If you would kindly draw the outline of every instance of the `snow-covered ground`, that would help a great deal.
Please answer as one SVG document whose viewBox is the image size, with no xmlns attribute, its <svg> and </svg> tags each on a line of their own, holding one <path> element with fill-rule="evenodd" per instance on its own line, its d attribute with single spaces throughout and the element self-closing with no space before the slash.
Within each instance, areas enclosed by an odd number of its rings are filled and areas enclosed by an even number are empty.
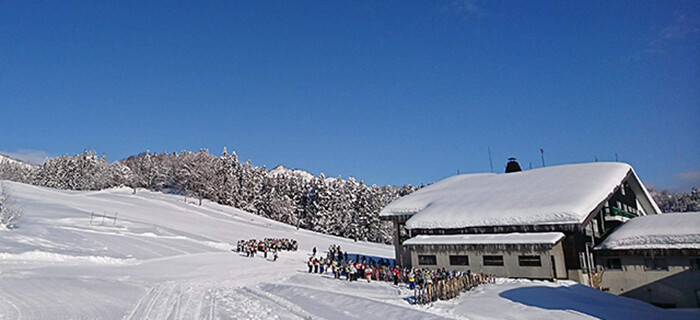
<svg viewBox="0 0 700 320">
<path fill-rule="evenodd" d="M 25 212 L 17 230 L 0 230 L 0 319 L 398 319 L 563 319 L 605 318 L 610 319 L 691 319 L 700 316 L 697 312 L 663 310 L 635 300 L 618 297 L 568 282 L 551 283 L 530 281 L 500 280 L 498 284 L 482 286 L 455 299 L 424 306 L 415 306 L 408 303 L 409 290 L 386 283 L 347 282 L 333 279 L 329 276 L 306 273 L 305 261 L 313 247 L 323 250 L 331 244 L 338 244 L 350 253 L 392 258 L 394 250 L 390 246 L 360 242 L 315 233 L 272 221 L 238 210 L 205 201 L 202 206 L 185 202 L 183 197 L 141 190 L 135 195 L 127 188 L 90 192 L 60 191 L 4 181 Z M 299 241 L 300 250 L 294 253 L 282 251 L 277 262 L 258 257 L 247 258 L 231 251 L 231 244 L 241 239 L 266 237 L 293 238 Z M 116 223 L 98 218 L 90 222 L 92 212 L 117 217 Z"/>
</svg>

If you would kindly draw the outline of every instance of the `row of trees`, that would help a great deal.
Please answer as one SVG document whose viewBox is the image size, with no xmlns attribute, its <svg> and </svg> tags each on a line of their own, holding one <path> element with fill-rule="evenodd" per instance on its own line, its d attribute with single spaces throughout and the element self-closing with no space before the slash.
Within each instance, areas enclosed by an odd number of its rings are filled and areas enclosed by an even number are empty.
<svg viewBox="0 0 700 320">
<path fill-rule="evenodd" d="M 234 207 L 292 225 L 311 230 L 354 239 L 390 243 L 392 226 L 379 220 L 378 213 L 385 205 L 399 197 L 413 192 L 418 187 L 408 186 L 401 187 L 366 185 L 353 179 L 327 178 L 323 175 L 313 176 L 290 170 L 277 170 L 269 171 L 264 167 L 255 167 L 249 162 L 241 163 L 235 153 L 229 154 L 225 149 L 221 156 L 210 155 L 205 149 L 198 152 L 185 152 L 168 154 L 145 152 L 118 162 L 108 163 L 104 155 L 98 156 L 95 151 L 86 151 L 81 154 L 47 159 L 42 167 L 31 167 L 8 163 L 0 164 L 0 179 L 4 179 L 61 189 L 78 190 L 98 190 L 112 187 L 127 186 L 133 188 L 135 193 L 138 188 L 175 193 L 190 197 L 209 200 Z"/>
<path fill-rule="evenodd" d="M 692 187 L 689 193 L 673 193 L 667 190 L 657 191 L 653 189 L 649 190 L 653 198 L 663 212 L 700 212 L 700 190 L 694 187 Z"/>
</svg>

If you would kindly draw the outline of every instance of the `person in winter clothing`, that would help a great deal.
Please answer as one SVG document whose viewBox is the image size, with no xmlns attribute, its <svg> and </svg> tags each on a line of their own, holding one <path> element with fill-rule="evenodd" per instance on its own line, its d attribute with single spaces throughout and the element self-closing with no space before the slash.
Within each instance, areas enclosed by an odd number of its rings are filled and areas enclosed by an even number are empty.
<svg viewBox="0 0 700 320">
<path fill-rule="evenodd" d="M 368 266 L 366 266 L 364 270 L 365 276 L 365 277 L 367 280 L 369 284 L 371 281 L 372 271 L 373 273 L 372 267 Z"/>
<path fill-rule="evenodd" d="M 415 275 L 413 271 L 411 271 L 408 273 L 408 277 L 409 287 L 412 291 L 413 290 L 415 289 Z"/>
<path fill-rule="evenodd" d="M 308 273 L 311 273 L 313 268 L 313 264 L 312 259 L 311 257 L 307 262 L 308 269 Z"/>
<path fill-rule="evenodd" d="M 351 260 L 348 268 L 349 270 L 349 281 L 354 281 L 356 280 L 356 276 L 357 270 L 353 262 Z"/>
</svg>

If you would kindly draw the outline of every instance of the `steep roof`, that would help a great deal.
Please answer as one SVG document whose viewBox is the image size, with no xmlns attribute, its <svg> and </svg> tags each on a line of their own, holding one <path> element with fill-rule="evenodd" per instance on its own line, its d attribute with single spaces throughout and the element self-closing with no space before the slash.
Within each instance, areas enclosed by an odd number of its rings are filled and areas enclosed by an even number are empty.
<svg viewBox="0 0 700 320">
<path fill-rule="evenodd" d="M 630 166 L 623 163 L 596 162 L 590 163 L 555 166 L 504 174 L 467 174 L 450 177 L 396 200 L 388 205 L 380 212 L 380 216 L 387 218 L 398 216 L 411 216 L 406 223 L 408 229 L 455 229 L 473 227 L 529 225 L 581 224 L 600 203 L 609 197 L 628 176 L 632 177 L 631 182 L 642 191 L 636 192 L 638 197 L 646 197 L 646 201 L 651 203 L 649 213 L 656 213 L 660 212 Z"/>
<path fill-rule="evenodd" d="M 600 244 L 594 249 L 611 250 L 676 249 L 700 249 L 700 212 L 695 212 L 691 213 L 670 213 L 638 217 L 630 220 L 620 226 L 616 229 Z"/>
<path fill-rule="evenodd" d="M 559 232 L 545 232 L 541 233 L 518 233 L 496 234 L 470 234 L 448 235 L 419 235 L 404 242 L 403 245 L 457 245 L 488 246 L 529 245 L 554 245 L 560 241 L 565 237 L 563 233 Z"/>
</svg>

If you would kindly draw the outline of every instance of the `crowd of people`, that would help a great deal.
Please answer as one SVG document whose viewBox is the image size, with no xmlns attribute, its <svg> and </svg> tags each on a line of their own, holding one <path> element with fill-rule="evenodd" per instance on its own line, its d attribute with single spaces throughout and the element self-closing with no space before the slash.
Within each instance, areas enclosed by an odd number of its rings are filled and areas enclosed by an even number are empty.
<svg viewBox="0 0 700 320">
<path fill-rule="evenodd" d="M 368 283 L 373 280 L 391 282 L 398 287 L 401 283 L 414 291 L 413 303 L 422 304 L 429 303 L 439 299 L 444 300 L 453 298 L 463 291 L 467 291 L 478 285 L 495 282 L 495 276 L 486 274 L 455 271 L 448 271 L 444 269 L 431 270 L 426 268 L 420 269 L 403 268 L 399 266 L 393 266 L 389 260 L 368 258 L 369 257 L 356 256 L 356 260 L 349 259 L 347 252 L 342 252 L 340 245 L 331 245 L 325 256 L 318 255 L 315 246 L 307 263 L 309 273 L 332 274 L 334 278 L 350 281 L 356 281 L 364 278 Z"/>
<path fill-rule="evenodd" d="M 292 239 L 286 239 L 266 238 L 263 240 L 258 240 L 254 239 L 246 240 L 239 240 L 237 243 L 237 253 L 246 253 L 246 257 L 254 257 L 259 252 L 263 253 L 264 258 L 268 258 L 268 252 L 272 252 L 274 262 L 278 259 L 278 251 L 282 250 L 291 251 L 297 251 L 298 247 L 297 241 Z"/>
</svg>

